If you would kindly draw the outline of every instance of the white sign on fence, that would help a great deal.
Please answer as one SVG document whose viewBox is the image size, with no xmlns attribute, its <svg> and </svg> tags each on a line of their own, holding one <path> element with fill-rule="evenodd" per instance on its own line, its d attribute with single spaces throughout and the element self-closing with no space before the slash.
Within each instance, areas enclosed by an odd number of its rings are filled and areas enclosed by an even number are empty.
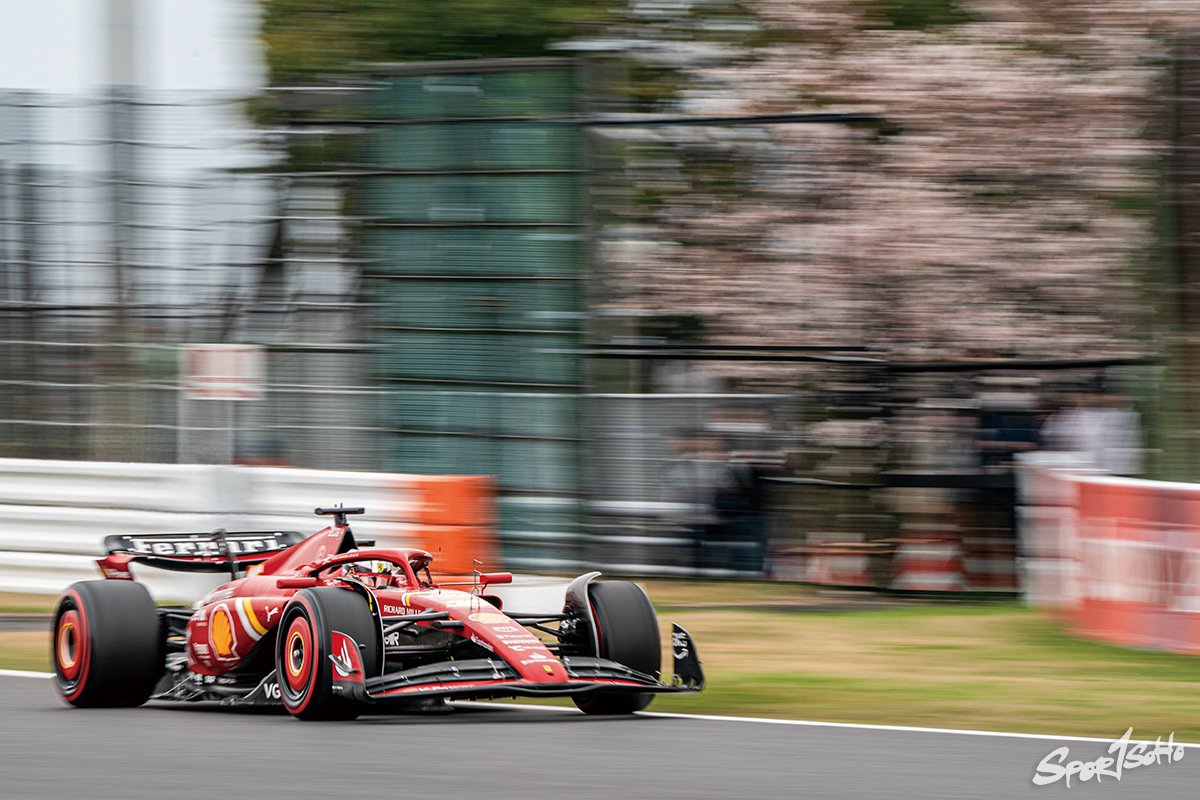
<svg viewBox="0 0 1200 800">
<path fill-rule="evenodd" d="M 183 390 L 189 399 L 235 400 L 254 400 L 262 397 L 265 379 L 265 358 L 262 346 L 242 344 L 187 344 L 182 351 Z"/>
</svg>

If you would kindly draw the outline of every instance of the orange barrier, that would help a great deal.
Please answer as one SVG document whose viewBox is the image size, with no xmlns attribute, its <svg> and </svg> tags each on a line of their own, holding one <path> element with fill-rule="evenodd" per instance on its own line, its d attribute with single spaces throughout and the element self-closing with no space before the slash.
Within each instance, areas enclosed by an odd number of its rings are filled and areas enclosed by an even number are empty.
<svg viewBox="0 0 1200 800">
<path fill-rule="evenodd" d="M 1022 469 L 1021 539 L 1025 557 L 1025 575 L 1030 602 L 1055 610 L 1075 633 L 1122 645 L 1200 654 L 1200 485 L 1102 477 L 1029 465 Z"/>
<path fill-rule="evenodd" d="M 439 575 L 463 575 L 471 573 L 477 560 L 484 572 L 501 567 L 495 529 L 494 494 L 492 479 L 485 476 L 406 476 L 397 482 L 396 490 L 415 502 L 413 517 L 414 527 L 411 532 L 417 546 L 430 552 L 434 557 L 433 567 Z"/>
<path fill-rule="evenodd" d="M 412 491 L 416 496 L 416 508 L 413 521 L 427 525 L 478 525 L 489 524 L 494 521 L 494 496 L 491 477 L 474 475 L 436 475 L 432 476 L 408 476 L 404 482 L 405 491 Z"/>
</svg>

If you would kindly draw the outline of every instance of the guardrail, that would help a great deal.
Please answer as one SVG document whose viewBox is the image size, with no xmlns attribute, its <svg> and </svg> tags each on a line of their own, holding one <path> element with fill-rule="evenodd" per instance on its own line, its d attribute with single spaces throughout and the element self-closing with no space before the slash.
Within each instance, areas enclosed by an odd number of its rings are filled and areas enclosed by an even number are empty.
<svg viewBox="0 0 1200 800">
<path fill-rule="evenodd" d="M 55 594 L 72 581 L 99 577 L 93 560 L 103 555 L 100 542 L 107 533 L 201 531 L 216 529 L 317 531 L 325 522 L 312 515 L 313 507 L 337 503 L 368 508 L 368 517 L 353 520 L 353 529 L 363 537 L 376 539 L 381 546 L 418 546 L 433 552 L 438 570 L 445 574 L 470 572 L 473 559 L 496 565 L 492 480 L 481 476 L 433 476 L 212 465 L 184 465 L 0 459 L 0 590 Z M 141 568 L 139 575 L 155 594 L 177 599 L 196 594 L 220 581 L 220 577 L 188 575 Z"/>
<path fill-rule="evenodd" d="M 1071 457 L 1060 454 L 1034 454 L 1021 459 L 1019 521 L 1026 595 L 1030 603 L 1053 610 L 1076 634 L 1121 645 L 1200 654 L 1200 485 L 1112 477 L 1073 468 Z"/>
</svg>

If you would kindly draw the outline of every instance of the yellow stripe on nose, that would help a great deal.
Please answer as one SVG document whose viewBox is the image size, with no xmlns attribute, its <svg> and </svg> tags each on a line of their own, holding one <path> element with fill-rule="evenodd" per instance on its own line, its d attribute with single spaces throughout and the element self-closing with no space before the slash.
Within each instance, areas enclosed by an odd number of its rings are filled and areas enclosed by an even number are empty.
<svg viewBox="0 0 1200 800">
<path fill-rule="evenodd" d="M 267 630 L 259 621 L 253 609 L 250 598 L 243 598 L 242 603 L 245 614 L 245 618 L 249 625 L 261 636 L 266 634 Z"/>
</svg>

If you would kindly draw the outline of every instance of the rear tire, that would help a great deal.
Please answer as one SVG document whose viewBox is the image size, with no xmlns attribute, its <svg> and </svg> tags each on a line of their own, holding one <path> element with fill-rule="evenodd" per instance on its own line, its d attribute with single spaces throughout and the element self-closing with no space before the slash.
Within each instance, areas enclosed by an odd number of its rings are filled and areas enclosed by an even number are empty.
<svg viewBox="0 0 1200 800">
<path fill-rule="evenodd" d="M 646 593 L 635 583 L 620 581 L 589 584 L 588 594 L 597 635 L 597 657 L 608 659 L 657 678 L 661 664 L 661 643 L 656 613 Z M 621 693 L 598 691 L 573 698 L 576 706 L 586 714 L 597 715 L 629 714 L 646 708 L 653 699 L 653 693 Z"/>
<path fill-rule="evenodd" d="M 55 669 L 55 687 L 66 702 L 77 707 L 119 707 L 140 706 L 148 700 L 164 671 L 165 643 L 159 614 L 151 596 L 143 585 L 128 581 L 97 580 L 78 582 L 69 587 L 59 599 L 53 618 L 52 637 L 52 659 Z"/>
<path fill-rule="evenodd" d="M 378 627 L 365 599 L 353 591 L 332 586 L 299 591 L 286 606 L 279 625 L 276 652 L 276 675 L 283 704 L 292 715 L 302 720 L 348 720 L 356 718 L 363 711 L 363 704 L 334 692 L 333 666 L 329 656 L 332 651 L 331 635 L 334 630 L 347 634 L 361 647 L 360 654 L 367 676 L 378 674 L 381 654 Z"/>
</svg>

